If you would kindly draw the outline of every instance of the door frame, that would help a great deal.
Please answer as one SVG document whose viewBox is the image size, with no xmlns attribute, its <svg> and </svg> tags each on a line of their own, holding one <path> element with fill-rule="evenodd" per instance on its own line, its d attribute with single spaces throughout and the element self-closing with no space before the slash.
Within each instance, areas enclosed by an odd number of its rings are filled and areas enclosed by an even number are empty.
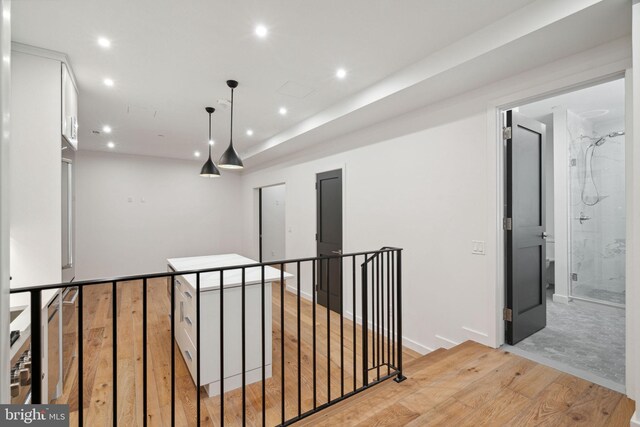
<svg viewBox="0 0 640 427">
<path fill-rule="evenodd" d="M 262 189 L 281 185 L 285 185 L 286 190 L 286 182 L 284 181 L 282 182 L 275 183 L 273 184 L 265 185 L 255 188 L 257 191 L 257 225 L 258 237 L 257 235 L 258 254 L 259 262 L 262 263 L 263 261 L 263 221 L 262 200 L 263 202 Z M 285 231 L 287 226 L 286 219 L 286 208 L 285 211 Z M 285 233 L 285 253 L 286 251 L 286 231 Z"/>
<path fill-rule="evenodd" d="M 598 67 L 576 74 L 572 74 L 551 82 L 535 85 L 522 91 L 494 99 L 487 106 L 487 159 L 489 167 L 487 172 L 488 186 L 487 247 L 494 247 L 495 251 L 487 251 L 487 283 L 491 286 L 488 319 L 493 319 L 493 327 L 489 329 L 488 340 L 496 349 L 505 344 L 505 327 L 503 319 L 503 310 L 505 306 L 506 278 L 505 270 L 506 252 L 505 234 L 503 227 L 506 181 L 505 171 L 506 153 L 502 129 L 503 123 L 502 112 L 529 103 L 618 79 L 625 78 L 625 129 L 629 137 L 626 151 L 625 170 L 627 186 L 626 194 L 627 206 L 627 228 L 626 233 L 627 247 L 636 247 L 640 242 L 640 221 L 630 214 L 632 208 L 640 202 L 640 197 L 631 191 L 634 168 L 637 176 L 640 172 L 638 161 L 633 161 L 632 147 L 637 139 L 633 135 L 633 94 L 631 90 L 632 72 L 628 58 Z M 633 393 L 635 375 L 633 364 L 629 363 L 635 356 L 634 348 L 640 347 L 640 337 L 633 336 L 636 326 L 640 327 L 640 314 L 636 315 L 633 310 L 625 310 L 626 372 L 626 386 L 627 394 Z M 630 266 L 632 254 L 628 249 L 625 286 L 628 299 L 640 295 L 640 275 Z"/>
</svg>

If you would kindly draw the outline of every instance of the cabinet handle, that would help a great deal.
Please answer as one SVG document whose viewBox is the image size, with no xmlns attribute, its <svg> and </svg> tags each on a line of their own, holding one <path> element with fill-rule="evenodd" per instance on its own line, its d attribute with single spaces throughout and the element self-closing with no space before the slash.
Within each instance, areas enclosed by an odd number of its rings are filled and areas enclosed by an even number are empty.
<svg viewBox="0 0 640 427">
<path fill-rule="evenodd" d="M 184 292 L 186 296 L 190 299 L 194 298 L 193 297 L 189 291 L 186 291 Z"/>
<path fill-rule="evenodd" d="M 192 323 L 191 319 L 187 316 L 185 316 L 185 321 L 190 325 L 192 325 Z"/>
<path fill-rule="evenodd" d="M 185 354 L 189 360 L 190 361 L 192 361 L 193 360 L 191 354 L 187 349 L 185 352 Z"/>
</svg>

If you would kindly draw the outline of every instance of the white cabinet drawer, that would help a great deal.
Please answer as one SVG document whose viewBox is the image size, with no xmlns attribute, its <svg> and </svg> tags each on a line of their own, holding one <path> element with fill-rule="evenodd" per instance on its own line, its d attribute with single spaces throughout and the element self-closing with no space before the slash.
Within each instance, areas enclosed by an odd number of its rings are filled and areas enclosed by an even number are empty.
<svg viewBox="0 0 640 427">
<path fill-rule="evenodd" d="M 176 327 L 176 340 L 182 356 L 190 372 L 192 377 L 195 381 L 197 373 L 197 354 L 195 346 L 187 334 L 183 327 Z"/>
</svg>

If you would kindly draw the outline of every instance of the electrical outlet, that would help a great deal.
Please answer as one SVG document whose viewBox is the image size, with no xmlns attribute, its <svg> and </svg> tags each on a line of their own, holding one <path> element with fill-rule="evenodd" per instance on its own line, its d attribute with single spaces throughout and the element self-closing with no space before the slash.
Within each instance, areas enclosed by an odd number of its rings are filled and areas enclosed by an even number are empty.
<svg viewBox="0 0 640 427">
<path fill-rule="evenodd" d="M 481 255 L 485 255 L 485 242 L 483 241 L 476 240 L 472 240 L 472 254 Z"/>
</svg>

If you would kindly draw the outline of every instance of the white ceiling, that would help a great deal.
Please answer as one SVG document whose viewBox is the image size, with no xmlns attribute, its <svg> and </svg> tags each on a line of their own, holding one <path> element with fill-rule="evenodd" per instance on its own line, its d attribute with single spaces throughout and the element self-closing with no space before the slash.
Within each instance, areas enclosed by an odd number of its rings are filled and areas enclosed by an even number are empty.
<svg viewBox="0 0 640 427">
<path fill-rule="evenodd" d="M 234 141 L 241 154 L 255 151 L 260 144 L 420 60 L 532 2 L 528 0 L 349 0 L 244 1 L 198 0 L 187 2 L 171 0 L 23 0 L 12 3 L 13 41 L 66 53 L 70 58 L 80 89 L 80 143 L 82 149 L 105 150 L 107 141 L 114 140 L 117 152 L 192 159 L 194 150 L 207 151 L 207 115 L 203 108 L 210 105 L 217 109 L 213 120 L 216 160 L 229 142 L 229 111 L 216 102 L 229 97 L 226 79 L 237 79 Z M 257 23 L 262 23 L 270 29 L 267 38 L 259 39 L 252 33 Z M 311 93 L 301 98 L 280 93 L 285 84 L 298 91 Z M 111 39 L 112 47 L 106 51 L 95 43 L 100 35 Z M 348 70 L 348 77 L 340 82 L 333 75 L 339 66 Z M 106 123 L 113 128 L 112 135 L 94 135 Z M 114 88 L 107 88 L 101 82 L 107 76 L 115 81 Z M 287 106 L 289 113 L 285 118 L 278 114 L 279 106 Z M 244 135 L 247 128 L 255 130 L 252 138 Z"/>
<path fill-rule="evenodd" d="M 540 120 L 546 116 L 553 113 L 553 107 L 559 106 L 570 110 L 595 124 L 616 121 L 625 116 L 625 82 L 623 78 L 612 81 L 551 97 L 519 107 L 519 112 L 529 117 Z"/>
</svg>

